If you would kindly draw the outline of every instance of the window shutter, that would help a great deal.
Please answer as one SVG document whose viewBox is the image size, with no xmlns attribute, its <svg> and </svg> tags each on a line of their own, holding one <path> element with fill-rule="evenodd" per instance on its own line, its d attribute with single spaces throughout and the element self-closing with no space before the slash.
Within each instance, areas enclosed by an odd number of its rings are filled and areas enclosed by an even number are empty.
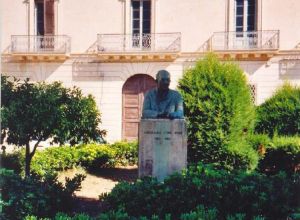
<svg viewBox="0 0 300 220">
<path fill-rule="evenodd" d="M 55 29 L 54 9 L 54 0 L 44 0 L 44 25 L 45 35 L 54 35 Z"/>
</svg>

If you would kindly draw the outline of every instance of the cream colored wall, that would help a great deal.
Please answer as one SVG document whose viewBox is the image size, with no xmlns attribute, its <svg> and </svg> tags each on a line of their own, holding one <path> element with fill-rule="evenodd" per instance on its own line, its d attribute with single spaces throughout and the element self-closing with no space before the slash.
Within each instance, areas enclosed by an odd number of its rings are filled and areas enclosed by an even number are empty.
<svg viewBox="0 0 300 220">
<path fill-rule="evenodd" d="M 283 57 L 275 57 L 267 62 L 260 61 L 260 62 L 255 61 L 251 62 L 238 62 L 239 66 L 244 70 L 246 74 L 250 84 L 256 85 L 257 89 L 256 104 L 259 105 L 263 103 L 264 101 L 272 96 L 278 87 L 280 87 L 283 83 L 287 81 L 295 85 L 300 86 L 300 61 L 289 62 L 289 67 L 285 69 L 282 65 L 283 59 Z"/>
<path fill-rule="evenodd" d="M 72 53 L 83 53 L 91 46 L 96 42 L 97 38 L 97 34 L 104 33 L 122 33 L 123 29 L 123 16 L 122 12 L 123 10 L 122 1 L 116 0 L 90 0 L 86 1 L 80 0 L 64 0 L 58 2 L 58 34 L 65 34 L 71 36 L 72 40 Z"/>
<path fill-rule="evenodd" d="M 293 49 L 297 45 L 300 43 L 300 1 L 298 0 L 262 0 L 262 29 L 269 30 L 275 29 L 276 30 L 280 30 L 280 49 L 283 50 Z"/>
<path fill-rule="evenodd" d="M 11 35 L 26 35 L 28 34 L 27 29 L 27 5 L 21 1 L 4 0 L 0 0 L 0 22 L 1 22 L 0 26 L 2 29 L 0 30 L 1 36 L 1 52 L 7 49 L 7 48 L 10 44 L 11 40 Z"/>
<path fill-rule="evenodd" d="M 157 33 L 162 32 L 182 32 L 182 52 L 196 51 L 215 31 L 225 31 L 227 15 L 226 10 L 228 1 L 230 4 L 229 25 L 231 31 L 234 20 L 233 16 L 234 12 L 234 0 L 225 1 L 215 0 L 190 0 L 186 1 L 178 0 L 156 0 L 154 6 L 153 12 L 154 18 L 153 31 Z M 71 36 L 72 40 L 72 53 L 83 53 L 96 42 L 98 33 L 123 33 L 125 22 L 127 25 L 127 33 L 130 28 L 130 1 L 112 0 L 89 0 L 87 4 L 81 0 L 65 0 L 63 1 L 56 1 L 55 5 L 56 15 L 56 34 L 60 35 L 65 34 Z M 261 20 L 258 21 L 262 30 L 280 30 L 280 41 L 281 49 L 292 49 L 300 43 L 300 29 L 298 28 L 300 24 L 300 0 L 290 0 L 286 1 L 278 0 L 259 0 L 259 11 L 261 11 Z M 27 5 L 22 1 L 0 0 L 1 12 L 2 40 L 1 44 L 2 50 L 10 45 L 10 35 L 26 35 L 28 23 L 27 20 Z M 34 0 L 30 0 L 30 34 L 34 34 L 35 30 L 34 7 Z M 124 1 L 127 5 L 126 23 L 124 20 Z"/>
<path fill-rule="evenodd" d="M 157 33 L 174 32 L 181 32 L 182 36 L 182 52 L 189 52 L 198 50 L 211 36 L 215 31 L 225 31 L 225 1 L 215 0 L 157 0 L 156 3 L 155 17 L 156 16 L 155 30 Z"/>
</svg>

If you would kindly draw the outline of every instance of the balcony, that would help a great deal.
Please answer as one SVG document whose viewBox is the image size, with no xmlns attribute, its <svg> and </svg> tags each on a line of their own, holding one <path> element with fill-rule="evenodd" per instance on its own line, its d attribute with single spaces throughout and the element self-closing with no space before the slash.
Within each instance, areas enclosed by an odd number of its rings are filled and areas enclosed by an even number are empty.
<svg viewBox="0 0 300 220">
<path fill-rule="evenodd" d="M 70 52 L 71 44 L 71 38 L 65 35 L 44 36 L 12 35 L 11 38 L 11 45 L 10 49 L 12 55 L 21 59 L 30 60 L 50 60 L 65 59 Z"/>
<path fill-rule="evenodd" d="M 215 32 L 212 37 L 208 41 L 206 46 L 208 51 L 213 51 L 217 53 L 222 54 L 226 56 L 233 57 L 237 58 L 237 56 L 241 58 L 263 58 L 263 57 L 267 58 L 275 54 L 279 49 L 279 30 L 271 30 L 269 31 L 260 31 L 238 32 Z"/>
<path fill-rule="evenodd" d="M 144 34 L 140 35 L 136 34 L 98 34 L 97 44 L 98 56 L 102 59 L 109 61 L 132 61 L 136 60 L 145 61 L 149 61 L 153 60 L 155 61 L 164 60 L 164 61 L 176 59 L 181 49 L 181 33 L 157 33 L 153 34 Z"/>
</svg>

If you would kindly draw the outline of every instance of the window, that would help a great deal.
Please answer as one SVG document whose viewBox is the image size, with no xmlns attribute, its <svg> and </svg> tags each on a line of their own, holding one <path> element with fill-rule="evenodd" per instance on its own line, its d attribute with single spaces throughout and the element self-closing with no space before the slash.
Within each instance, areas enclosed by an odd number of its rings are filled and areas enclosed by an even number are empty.
<svg viewBox="0 0 300 220">
<path fill-rule="evenodd" d="M 151 1 L 149 0 L 132 0 L 131 4 L 132 6 L 132 33 L 135 34 L 147 34 L 151 33 Z"/>
<path fill-rule="evenodd" d="M 133 0 L 131 1 L 132 13 L 132 46 L 138 48 L 142 46 L 142 48 L 146 49 L 151 47 L 151 34 L 150 36 L 151 30 L 151 0 Z"/>
<path fill-rule="evenodd" d="M 38 1 L 40 2 L 36 2 L 36 21 L 37 35 L 44 35 L 44 2 L 42 1 Z"/>
<path fill-rule="evenodd" d="M 39 35 L 43 36 L 44 35 L 54 35 L 55 30 L 54 11 L 54 0 L 35 0 L 36 21 L 36 34 Z"/>
<path fill-rule="evenodd" d="M 237 0 L 236 3 L 236 32 L 240 32 L 243 31 L 244 15 L 244 0 Z"/>
<path fill-rule="evenodd" d="M 257 0 L 236 0 L 235 3 L 235 26 L 236 32 L 251 31 L 255 31 L 256 29 L 256 10 Z"/>
<path fill-rule="evenodd" d="M 37 36 L 34 41 L 35 43 L 35 48 L 40 51 L 51 51 L 54 49 L 55 45 L 55 37 L 53 36 L 55 32 L 54 11 L 54 0 L 35 0 L 35 7 L 36 29 L 36 34 Z"/>
<path fill-rule="evenodd" d="M 132 1 L 132 16 L 133 14 L 132 19 L 132 33 L 135 34 L 139 34 L 140 32 L 140 3 L 142 2 L 138 1 L 134 1 L 136 0 Z"/>
</svg>

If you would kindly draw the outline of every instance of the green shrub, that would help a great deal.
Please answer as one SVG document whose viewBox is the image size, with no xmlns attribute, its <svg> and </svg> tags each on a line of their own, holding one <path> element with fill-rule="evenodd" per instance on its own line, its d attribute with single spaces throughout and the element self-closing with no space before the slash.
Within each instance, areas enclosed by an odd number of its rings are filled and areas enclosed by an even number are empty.
<svg viewBox="0 0 300 220">
<path fill-rule="evenodd" d="M 217 219 L 224 219 L 231 216 L 237 219 L 238 213 L 242 213 L 248 219 L 263 217 L 267 219 L 284 219 L 290 214 L 295 212 L 299 208 L 300 176 L 289 177 L 283 173 L 272 176 L 268 176 L 256 173 L 249 174 L 245 173 L 231 173 L 224 170 L 220 170 L 207 166 L 199 166 L 189 168 L 186 172 L 181 175 L 174 175 L 167 179 L 162 183 L 150 178 L 145 178 L 134 183 L 128 183 L 124 182 L 117 185 L 110 194 L 103 194 L 102 199 L 107 203 L 110 210 L 118 210 L 118 208 L 123 207 L 125 212 L 130 216 L 145 216 L 149 217 L 155 214 L 161 217 L 168 213 L 172 216 L 172 219 L 178 219 L 182 213 L 188 213 L 196 209 L 197 206 L 201 205 L 207 209 L 215 208 L 217 212 Z"/>
<path fill-rule="evenodd" d="M 282 135 L 300 135 L 300 87 L 295 87 L 287 83 L 280 87 L 272 97 L 267 100 L 257 108 L 257 114 L 256 133 L 268 133 L 271 137 L 275 134 Z"/>
<path fill-rule="evenodd" d="M 261 151 L 260 154 L 264 154 L 265 149 L 271 145 L 271 140 L 268 135 L 264 134 L 252 134 L 251 136 L 250 134 L 247 140 L 248 142 L 252 147 L 254 149 L 257 151 Z"/>
<path fill-rule="evenodd" d="M 260 171 L 270 174 L 278 173 L 280 171 L 284 171 L 290 174 L 296 172 L 300 172 L 300 136 L 288 137 L 280 136 L 282 137 L 274 136 L 270 145 L 267 147 L 266 152 L 262 160 L 260 161 L 259 166 Z"/>
<path fill-rule="evenodd" d="M 25 152 L 21 150 L 17 150 L 11 153 L 0 154 L 0 157 L 1 167 L 6 168 L 4 169 L 14 170 L 15 173 L 20 174 L 22 171 L 24 167 L 24 162 Z"/>
<path fill-rule="evenodd" d="M 35 155 L 32 160 L 31 167 L 32 172 L 36 173 L 36 174 L 44 176 L 48 173 L 51 173 L 68 169 L 74 167 L 78 162 L 74 148 L 72 148 L 68 146 L 62 146 L 60 147 L 51 147 L 44 149 L 46 150 L 38 151 L 35 154 Z"/>
<path fill-rule="evenodd" d="M 116 211 L 113 210 L 103 213 L 96 217 L 92 217 L 86 214 L 76 214 L 72 217 L 64 213 L 57 213 L 53 219 L 54 220 L 170 220 L 174 219 L 170 214 L 166 214 L 161 218 L 155 214 L 150 217 L 140 216 L 142 217 L 137 217 L 129 216 L 123 209 L 119 209 Z M 187 213 L 180 214 L 180 220 L 217 220 L 217 209 L 207 209 L 201 205 L 196 207 L 196 209 Z M 227 217 L 226 220 L 236 220 L 245 219 L 244 214 L 239 213 Z M 27 216 L 24 220 L 51 220 L 48 218 L 41 219 L 34 216 Z M 260 216 L 256 216 L 251 220 L 264 220 L 265 218 Z"/>
<path fill-rule="evenodd" d="M 223 167 L 234 168 L 252 169 L 256 167 L 258 157 L 255 151 L 247 144 L 246 139 L 248 135 L 252 133 L 253 129 L 255 116 L 254 107 L 250 97 L 250 92 L 244 73 L 237 65 L 230 63 L 221 63 L 213 54 L 197 62 L 195 67 L 187 70 L 182 78 L 179 82 L 179 89 L 183 97 L 188 130 L 188 154 L 190 162 L 195 162 L 202 161 L 206 163 L 216 163 Z"/>
<path fill-rule="evenodd" d="M 106 165 L 110 166 L 114 166 L 114 162 L 115 163 L 113 158 L 115 157 L 116 153 L 115 151 L 106 145 L 89 144 L 87 145 L 81 145 L 77 147 L 76 148 L 77 162 L 87 169 L 91 170 L 96 169 L 102 167 Z"/>
<path fill-rule="evenodd" d="M 87 169 L 95 169 L 106 165 L 113 166 L 114 164 L 113 159 L 115 156 L 115 151 L 106 145 L 90 144 L 86 144 L 73 147 L 68 146 L 56 147 L 51 147 L 46 149 L 43 151 L 38 151 L 32 161 L 32 171 L 40 175 L 44 175 L 48 173 L 65 170 L 77 166 L 82 166 Z"/>
<path fill-rule="evenodd" d="M 66 179 L 66 185 L 64 186 L 59 182 L 57 180 L 57 176 L 47 176 L 42 178 L 36 175 L 33 175 L 24 179 L 8 170 L 2 169 L 0 171 L 0 187 L 2 190 L 1 202 L 2 208 L 2 219 L 22 219 L 28 215 L 32 215 L 40 217 L 52 217 L 57 211 L 62 211 L 66 212 L 71 210 L 73 203 L 73 193 L 80 188 L 80 184 L 85 177 L 82 175 L 77 175 L 72 179 Z"/>
<path fill-rule="evenodd" d="M 110 145 L 110 147 L 116 151 L 115 160 L 116 160 L 116 164 L 124 166 L 129 165 L 134 165 L 138 163 L 138 143 L 136 142 L 117 142 Z"/>
<path fill-rule="evenodd" d="M 107 144 L 84 144 L 74 147 L 67 146 L 55 147 L 50 147 L 36 152 L 32 160 L 31 167 L 32 172 L 42 176 L 52 173 L 72 168 L 78 166 L 82 166 L 87 169 L 91 170 L 101 167 L 113 167 L 117 165 L 130 165 L 137 164 L 138 147 L 137 142 L 117 142 L 111 145 Z M 24 172 L 24 162 L 25 154 L 23 150 L 7 154 L 1 155 L 2 161 L 2 168 L 11 169 L 18 173 Z"/>
<path fill-rule="evenodd" d="M 195 210 L 188 213 L 182 214 L 180 218 L 182 220 L 216 220 L 217 218 L 217 210 L 215 209 L 210 209 L 206 210 L 204 206 L 200 205 L 201 206 L 197 206 Z"/>
</svg>

